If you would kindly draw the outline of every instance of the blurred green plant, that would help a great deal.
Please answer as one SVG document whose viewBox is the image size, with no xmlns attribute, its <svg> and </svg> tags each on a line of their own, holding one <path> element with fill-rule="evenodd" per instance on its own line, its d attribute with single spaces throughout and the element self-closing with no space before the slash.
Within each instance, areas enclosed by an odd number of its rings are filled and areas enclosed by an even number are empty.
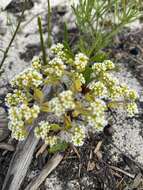
<svg viewBox="0 0 143 190">
<path fill-rule="evenodd" d="M 104 48 L 111 43 L 111 41 L 115 35 L 121 31 L 126 25 L 134 21 L 140 17 L 141 15 L 141 9 L 140 11 L 141 4 L 141 0 L 87 0 L 79 0 L 79 4 L 73 4 L 72 6 L 73 12 L 76 18 L 76 24 L 79 31 L 79 40 L 76 45 L 77 45 L 77 49 L 84 53 L 88 56 L 94 61 L 96 61 L 97 57 L 101 59 L 102 55 L 102 54 L 98 53 Z M 96 54 L 98 56 L 95 56 L 95 52 Z M 103 58 L 104 60 L 104 55 Z"/>
</svg>

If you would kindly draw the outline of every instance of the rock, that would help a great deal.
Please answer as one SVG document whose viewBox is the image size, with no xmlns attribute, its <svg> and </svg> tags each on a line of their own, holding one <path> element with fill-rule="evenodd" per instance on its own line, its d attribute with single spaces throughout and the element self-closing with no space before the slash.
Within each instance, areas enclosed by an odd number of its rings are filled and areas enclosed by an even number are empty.
<svg viewBox="0 0 143 190">
<path fill-rule="evenodd" d="M 26 47 L 26 51 L 25 52 L 21 52 L 19 53 L 20 57 L 20 59 L 22 59 L 26 62 L 27 62 L 31 61 L 34 56 L 38 56 L 40 52 L 41 48 L 40 49 L 40 44 L 28 44 Z"/>
<path fill-rule="evenodd" d="M 50 178 L 47 178 L 45 184 L 46 190 L 63 190 L 62 187 L 62 183 L 57 177 L 52 175 Z"/>
<path fill-rule="evenodd" d="M 64 189 L 71 190 L 79 190 L 80 188 L 80 186 L 78 180 L 72 180 L 64 183 L 63 181 L 60 181 L 56 175 L 51 175 L 48 179 L 47 177 L 45 184 L 46 190 L 66 190 Z"/>
<path fill-rule="evenodd" d="M 104 131 L 103 131 L 106 136 L 112 136 L 114 131 L 112 126 L 108 124 L 108 126 L 107 124 L 104 128 Z"/>
<path fill-rule="evenodd" d="M 131 118 L 127 118 L 127 116 L 125 112 L 123 111 L 117 111 L 116 116 L 116 120 L 117 120 L 112 126 L 114 130 L 114 133 L 112 137 L 113 143 L 124 153 L 129 156 L 130 155 L 135 161 L 141 163 L 139 164 L 143 164 L 143 158 L 142 160 L 143 150 L 142 146 L 143 142 L 143 138 L 140 134 L 142 130 L 142 120 L 138 117 Z M 126 83 L 130 88 L 135 89 L 138 93 L 140 97 L 140 101 L 142 101 L 143 97 L 143 88 L 137 80 L 129 70 L 122 64 L 118 64 L 121 69 L 120 68 L 120 72 L 116 73 L 116 77 L 118 77 L 120 81 Z M 114 146 L 110 151 L 111 154 L 116 155 L 114 158 L 117 162 L 120 157 L 119 155 L 122 152 L 118 151 Z M 143 112 L 143 108 L 139 108 L 139 114 L 142 114 Z"/>
<path fill-rule="evenodd" d="M 139 53 L 139 48 L 135 47 L 130 49 L 130 53 L 133 55 L 138 55 Z"/>
<path fill-rule="evenodd" d="M 8 5 L 6 8 L 6 10 L 12 13 L 18 13 L 22 11 L 24 6 L 24 2 L 26 1 L 23 0 L 12 0 Z M 32 0 L 28 0 L 26 5 L 26 9 L 31 9 L 34 5 L 33 1 Z"/>
</svg>

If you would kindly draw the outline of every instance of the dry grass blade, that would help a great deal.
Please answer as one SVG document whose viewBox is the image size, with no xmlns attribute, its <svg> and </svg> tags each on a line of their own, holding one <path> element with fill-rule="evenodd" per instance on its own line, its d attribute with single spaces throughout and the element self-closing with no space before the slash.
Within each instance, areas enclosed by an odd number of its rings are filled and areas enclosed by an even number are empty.
<svg viewBox="0 0 143 190">
<path fill-rule="evenodd" d="M 38 189 L 38 188 L 48 176 L 59 164 L 62 160 L 64 156 L 64 154 L 62 154 L 58 153 L 54 155 L 48 162 L 45 166 L 41 172 L 38 177 L 31 181 L 31 183 L 27 186 L 25 190 L 34 190 Z"/>
</svg>

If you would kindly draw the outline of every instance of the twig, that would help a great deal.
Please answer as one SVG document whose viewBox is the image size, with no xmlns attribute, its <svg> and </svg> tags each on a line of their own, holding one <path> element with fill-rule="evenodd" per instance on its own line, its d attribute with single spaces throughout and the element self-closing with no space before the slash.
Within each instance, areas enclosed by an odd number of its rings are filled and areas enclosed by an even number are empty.
<svg viewBox="0 0 143 190">
<path fill-rule="evenodd" d="M 39 33 L 40 35 L 41 46 L 43 57 L 42 55 L 43 60 L 43 64 L 46 64 L 46 54 L 44 41 L 43 36 L 42 25 L 41 21 L 41 17 L 39 15 L 38 20 Z"/>
<path fill-rule="evenodd" d="M 123 177 L 116 186 L 117 190 L 119 188 L 122 183 L 124 179 L 124 177 Z"/>
<path fill-rule="evenodd" d="M 41 154 L 44 152 L 48 145 L 44 143 L 37 152 L 36 154 L 36 158 Z"/>
<path fill-rule="evenodd" d="M 16 150 L 14 155 L 12 159 L 6 176 L 3 186 L 2 190 L 19 190 L 22 182 L 26 174 L 30 164 L 33 157 L 33 154 L 35 149 L 37 145 L 39 140 L 34 136 L 34 132 L 32 131 L 31 131 L 28 137 L 25 141 L 19 143 Z"/>
<path fill-rule="evenodd" d="M 119 178 L 122 178 L 122 176 L 117 173 L 118 172 L 112 171 L 113 175 Z"/>
<path fill-rule="evenodd" d="M 74 146 L 72 146 L 73 151 L 74 151 L 79 159 L 80 159 L 80 155 L 76 147 Z"/>
<path fill-rule="evenodd" d="M 34 190 L 38 189 L 38 188 L 43 182 L 47 177 L 59 164 L 62 160 L 64 156 L 64 154 L 62 154 L 58 153 L 54 155 L 48 162 L 45 166 L 41 172 L 38 177 L 37 177 L 29 183 L 29 185 L 24 189 L 27 190 Z"/>
<path fill-rule="evenodd" d="M 95 154 L 98 152 L 103 142 L 104 141 L 99 141 L 94 151 Z"/>
<path fill-rule="evenodd" d="M 24 13 L 26 9 L 27 0 L 25 0 L 24 6 L 19 20 L 18 24 L 14 33 L 5 51 L 4 52 L 2 60 L 0 64 L 0 69 L 2 67 L 5 61 L 5 59 L 6 59 L 10 48 L 16 36 L 21 24 Z"/>
<path fill-rule="evenodd" d="M 111 114 L 115 122 L 117 122 L 116 115 L 115 113 L 114 115 L 114 113 L 110 107 L 108 106 L 107 106 L 109 111 L 110 111 Z"/>
<path fill-rule="evenodd" d="M 2 149 L 10 151 L 14 151 L 15 149 L 15 147 L 13 145 L 5 143 L 0 143 L 0 149 Z"/>
<path fill-rule="evenodd" d="M 135 174 L 131 174 L 117 167 L 113 166 L 109 166 L 110 168 L 116 171 L 120 172 L 133 179 L 135 178 Z"/>
<path fill-rule="evenodd" d="M 143 64 L 142 60 L 137 59 L 132 56 L 130 56 L 130 55 L 126 53 L 125 55 L 137 63 L 142 66 L 142 62 Z"/>
</svg>

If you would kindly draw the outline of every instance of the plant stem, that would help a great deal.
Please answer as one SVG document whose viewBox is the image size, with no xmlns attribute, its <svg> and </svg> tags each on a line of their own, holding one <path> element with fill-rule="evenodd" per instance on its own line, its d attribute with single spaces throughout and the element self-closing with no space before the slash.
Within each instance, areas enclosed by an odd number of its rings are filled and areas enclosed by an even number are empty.
<svg viewBox="0 0 143 190">
<path fill-rule="evenodd" d="M 50 48 L 51 44 L 51 13 L 50 0 L 46 0 L 48 1 L 48 29 L 47 27 L 48 33 L 48 48 Z"/>
<path fill-rule="evenodd" d="M 0 64 L 0 70 L 3 65 L 6 59 L 10 48 L 16 36 L 21 24 L 24 13 L 26 9 L 26 6 L 27 0 L 25 0 L 23 9 L 18 23 L 14 33 L 7 47 L 4 52 L 2 60 Z"/>
<path fill-rule="evenodd" d="M 39 33 L 40 35 L 41 47 L 43 55 L 42 57 L 43 59 L 43 64 L 46 64 L 46 54 L 44 41 L 43 36 L 42 25 L 41 21 L 41 17 L 39 15 L 38 20 Z"/>
</svg>

